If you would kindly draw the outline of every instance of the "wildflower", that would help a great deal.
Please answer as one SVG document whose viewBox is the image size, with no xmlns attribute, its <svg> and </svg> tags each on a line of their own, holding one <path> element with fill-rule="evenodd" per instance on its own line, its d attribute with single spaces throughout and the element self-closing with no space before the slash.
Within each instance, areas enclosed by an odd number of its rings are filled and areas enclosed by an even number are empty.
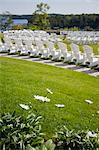
<svg viewBox="0 0 99 150">
<path fill-rule="evenodd" d="M 24 104 L 19 104 L 20 107 L 26 110 L 29 110 L 30 108 L 28 105 Z"/>
<path fill-rule="evenodd" d="M 85 100 L 85 102 L 87 102 L 88 104 L 92 104 L 94 103 L 90 100 Z"/>
<path fill-rule="evenodd" d="M 48 88 L 46 89 L 48 93 L 53 94 L 53 92 L 49 89 Z"/>
<path fill-rule="evenodd" d="M 56 107 L 61 108 L 65 107 L 65 105 L 63 104 L 55 104 Z"/>
<path fill-rule="evenodd" d="M 46 97 L 37 95 L 34 95 L 34 98 L 43 102 L 50 102 L 50 99 Z"/>
</svg>

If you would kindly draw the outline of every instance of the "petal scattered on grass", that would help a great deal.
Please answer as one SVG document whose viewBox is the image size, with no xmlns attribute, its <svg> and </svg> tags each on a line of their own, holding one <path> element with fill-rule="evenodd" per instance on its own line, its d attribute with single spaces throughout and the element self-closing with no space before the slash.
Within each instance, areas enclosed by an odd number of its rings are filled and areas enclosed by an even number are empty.
<svg viewBox="0 0 99 150">
<path fill-rule="evenodd" d="M 34 95 L 34 98 L 43 102 L 50 102 L 50 99 L 46 97 L 37 95 Z"/>
<path fill-rule="evenodd" d="M 53 94 L 53 92 L 48 88 L 46 89 L 48 93 Z"/>
<path fill-rule="evenodd" d="M 56 107 L 61 108 L 65 107 L 65 105 L 63 104 L 55 104 Z"/>
<path fill-rule="evenodd" d="M 85 102 L 87 102 L 88 104 L 92 104 L 94 103 L 90 100 L 85 100 Z"/>
<path fill-rule="evenodd" d="M 19 104 L 20 107 L 26 110 L 29 110 L 30 108 L 28 105 L 24 104 Z"/>
<path fill-rule="evenodd" d="M 97 137 L 97 134 L 96 133 L 92 133 L 90 130 L 87 134 L 87 137 Z"/>
</svg>

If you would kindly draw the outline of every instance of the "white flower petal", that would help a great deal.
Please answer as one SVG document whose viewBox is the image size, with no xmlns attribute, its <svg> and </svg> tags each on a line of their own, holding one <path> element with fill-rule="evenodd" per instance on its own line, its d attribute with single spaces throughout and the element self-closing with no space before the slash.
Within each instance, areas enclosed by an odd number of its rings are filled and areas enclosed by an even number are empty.
<svg viewBox="0 0 99 150">
<path fill-rule="evenodd" d="M 50 89 L 47 88 L 47 90 L 46 88 L 47 92 L 51 93 L 49 94 L 53 94 L 53 93 Z"/>
<path fill-rule="evenodd" d="M 88 104 L 92 104 L 94 103 L 90 100 L 85 100 L 85 102 L 87 102 Z"/>
<path fill-rule="evenodd" d="M 50 102 L 50 99 L 46 97 L 37 95 L 34 95 L 34 98 L 41 101 L 46 102 Z"/>
<path fill-rule="evenodd" d="M 20 107 L 26 110 L 29 110 L 30 108 L 28 105 L 24 104 L 19 104 Z"/>
<path fill-rule="evenodd" d="M 97 137 L 97 134 L 96 133 L 92 133 L 90 130 L 87 134 L 87 137 Z"/>
<path fill-rule="evenodd" d="M 48 102 L 50 102 L 50 99 L 46 97 L 45 96 L 45 101 Z"/>
<path fill-rule="evenodd" d="M 61 108 L 65 107 L 65 105 L 63 104 L 55 104 L 56 107 Z"/>
</svg>

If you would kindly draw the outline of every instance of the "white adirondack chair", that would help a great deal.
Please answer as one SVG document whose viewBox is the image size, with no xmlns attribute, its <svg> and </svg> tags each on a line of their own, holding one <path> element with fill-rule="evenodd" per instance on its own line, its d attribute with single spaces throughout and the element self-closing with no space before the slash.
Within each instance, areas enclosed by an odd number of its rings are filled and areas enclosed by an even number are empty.
<svg viewBox="0 0 99 150">
<path fill-rule="evenodd" d="M 44 45 L 41 57 L 43 59 L 48 59 L 49 55 L 49 50 L 47 46 L 49 45 L 47 45 L 48 41 L 47 39 L 42 39 L 43 45 Z"/>
<path fill-rule="evenodd" d="M 0 53 L 4 51 L 5 50 L 4 43 L 1 42 L 1 39 L 0 42 Z"/>
<path fill-rule="evenodd" d="M 72 55 L 72 62 L 73 60 L 76 64 L 81 63 L 82 63 L 86 60 L 85 59 L 84 55 L 82 55 L 79 49 L 79 46 L 76 44 L 72 43 L 71 45 Z"/>
<path fill-rule="evenodd" d="M 61 51 L 58 49 L 56 50 L 53 42 L 49 41 L 47 44 L 48 50 L 48 57 L 50 57 L 51 55 L 52 59 L 53 60 L 60 60 L 61 56 Z"/>
<path fill-rule="evenodd" d="M 32 45 L 32 48 L 30 52 L 30 57 L 38 56 L 37 55 L 37 51 L 36 46 Z"/>
<path fill-rule="evenodd" d="M 35 38 L 32 42 L 32 50 L 30 52 L 30 56 L 33 57 L 37 57 L 43 54 L 40 53 L 42 53 L 41 48 L 42 50 L 42 44 L 40 40 L 41 39 Z"/>
<path fill-rule="evenodd" d="M 62 42 L 58 42 L 58 46 L 61 51 L 61 58 L 64 58 L 64 62 L 71 61 L 72 57 L 71 51 L 70 53 L 67 49 L 67 45 L 66 44 Z"/>
<path fill-rule="evenodd" d="M 2 52 L 6 52 L 10 51 L 11 47 L 12 47 L 12 43 L 10 38 L 8 36 L 4 36 L 4 44 L 2 46 Z"/>
<path fill-rule="evenodd" d="M 99 66 L 99 57 L 95 57 L 93 53 L 93 51 L 91 47 L 87 45 L 85 45 L 83 46 L 84 50 L 84 54 L 86 58 L 86 61 L 83 63 L 88 64 L 89 64 L 89 67 Z"/>
<path fill-rule="evenodd" d="M 20 38 L 16 38 L 18 37 L 14 38 L 16 50 L 19 52 L 21 51 L 23 44 L 22 43 L 22 39 Z"/>
</svg>

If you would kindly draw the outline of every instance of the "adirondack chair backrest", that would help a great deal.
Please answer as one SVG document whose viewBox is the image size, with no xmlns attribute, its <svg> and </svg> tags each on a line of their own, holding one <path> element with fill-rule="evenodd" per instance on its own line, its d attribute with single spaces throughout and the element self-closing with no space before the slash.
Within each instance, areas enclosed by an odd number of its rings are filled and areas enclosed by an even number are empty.
<svg viewBox="0 0 99 150">
<path fill-rule="evenodd" d="M 50 52 L 54 50 L 55 49 L 54 44 L 53 42 L 49 41 L 46 43 L 48 48 Z"/>
<path fill-rule="evenodd" d="M 80 53 L 79 46 L 75 44 L 72 43 L 71 45 L 71 49 L 73 56 L 74 57 L 76 58 L 74 59 L 79 59 L 80 55 Z"/>
<path fill-rule="evenodd" d="M 63 52 L 67 52 L 67 45 L 66 44 L 62 42 L 58 42 L 58 46 L 61 51 Z"/>
<path fill-rule="evenodd" d="M 86 57 L 89 62 L 92 62 L 93 58 L 93 51 L 91 47 L 87 45 L 85 45 L 83 46 L 84 50 L 84 53 Z"/>
</svg>

